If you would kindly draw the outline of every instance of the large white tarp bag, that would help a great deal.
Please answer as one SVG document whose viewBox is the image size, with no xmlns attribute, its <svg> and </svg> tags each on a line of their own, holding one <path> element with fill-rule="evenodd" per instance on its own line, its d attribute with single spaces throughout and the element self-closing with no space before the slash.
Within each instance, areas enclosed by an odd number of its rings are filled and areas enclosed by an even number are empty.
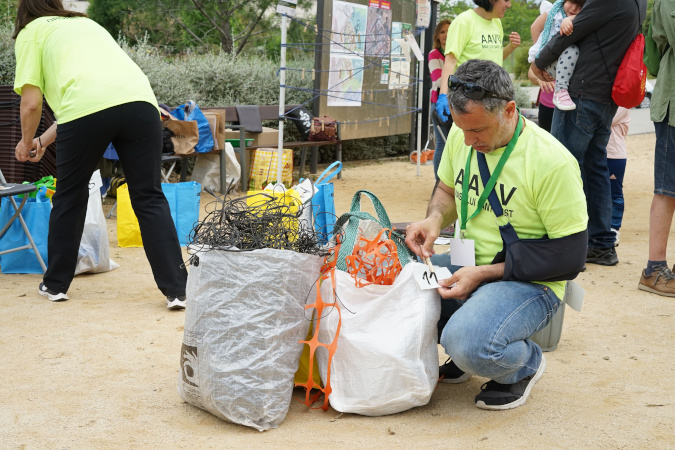
<svg viewBox="0 0 675 450">
<path fill-rule="evenodd" d="M 312 303 L 315 298 L 315 286 L 323 261 L 322 257 L 283 250 L 263 249 L 239 252 L 216 250 L 199 252 L 188 275 L 184 335 L 181 352 L 178 391 L 183 400 L 226 420 L 263 431 L 278 426 L 286 416 L 291 401 L 295 375 L 303 348 L 299 341 L 306 338 L 310 323 L 306 317 L 304 307 L 307 299 Z M 311 310 L 306 316 L 311 319 Z"/>
<path fill-rule="evenodd" d="M 413 268 L 418 262 L 406 264 L 392 286 L 370 285 L 359 288 L 355 286 L 354 278 L 347 272 L 336 270 L 336 293 L 341 309 L 341 326 L 336 350 L 331 363 L 330 380 L 332 391 L 329 397 L 330 405 L 337 411 L 373 416 L 397 413 L 429 402 L 438 380 L 437 323 L 440 317 L 440 300 L 436 290 L 421 290 L 413 279 Z M 319 342 L 330 343 L 335 335 L 340 317 L 336 311 L 323 316 L 319 329 Z M 321 377 L 325 384 L 327 372 L 328 352 L 316 352 Z"/>
</svg>

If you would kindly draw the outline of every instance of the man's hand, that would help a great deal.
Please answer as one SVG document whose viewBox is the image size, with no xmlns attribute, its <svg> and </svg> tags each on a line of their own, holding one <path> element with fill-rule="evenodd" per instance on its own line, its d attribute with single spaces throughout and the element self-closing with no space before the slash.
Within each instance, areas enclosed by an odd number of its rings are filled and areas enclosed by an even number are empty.
<svg viewBox="0 0 675 450">
<path fill-rule="evenodd" d="M 425 220 L 408 225 L 406 229 L 406 244 L 415 254 L 423 258 L 431 257 L 435 253 L 433 249 L 434 242 L 440 233 L 440 226 L 438 222 L 430 218 L 426 218 Z"/>
<path fill-rule="evenodd" d="M 510 33 L 509 37 L 510 45 L 514 47 L 514 49 L 521 45 L 521 39 L 519 33 L 518 33 L 514 31 Z"/>
<path fill-rule="evenodd" d="M 555 79 L 545 71 L 540 69 L 536 66 L 534 62 L 531 64 L 531 68 L 534 75 L 541 80 L 547 82 L 555 82 Z"/>
<path fill-rule="evenodd" d="M 439 281 L 439 286 L 438 291 L 442 298 L 452 298 L 462 300 L 467 299 L 481 284 L 494 281 L 501 280 L 504 275 L 504 263 L 479 266 L 465 266 L 454 272 L 450 279 Z"/>
<path fill-rule="evenodd" d="M 439 94 L 436 105 L 436 111 L 439 117 L 443 122 L 447 122 L 449 118 L 450 114 L 448 99 L 446 94 Z"/>
<path fill-rule="evenodd" d="M 569 36 L 573 31 L 573 18 L 568 16 L 562 21 L 560 30 L 561 34 L 561 35 L 565 35 Z"/>
<path fill-rule="evenodd" d="M 465 266 L 454 272 L 450 278 L 445 280 L 439 280 L 439 286 L 438 291 L 442 298 L 451 298 L 461 300 L 465 300 L 485 281 L 483 276 L 481 267 L 471 266 Z"/>
</svg>

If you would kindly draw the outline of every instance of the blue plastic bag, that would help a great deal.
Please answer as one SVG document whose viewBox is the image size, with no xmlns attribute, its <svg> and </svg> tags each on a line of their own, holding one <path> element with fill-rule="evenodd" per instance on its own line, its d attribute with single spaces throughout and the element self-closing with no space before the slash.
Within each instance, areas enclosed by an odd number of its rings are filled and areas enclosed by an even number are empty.
<svg viewBox="0 0 675 450">
<path fill-rule="evenodd" d="M 333 230 L 336 220 L 334 196 L 334 185 L 328 182 L 342 170 L 342 164 L 339 160 L 329 166 L 319 177 L 315 183 L 316 192 L 312 200 L 312 207 L 314 219 L 315 232 L 326 233 L 326 241 L 330 240 L 333 234 Z"/>
<path fill-rule="evenodd" d="M 46 196 L 46 187 L 41 187 L 35 198 L 28 199 L 21 213 L 45 264 L 48 262 L 47 242 L 49 229 L 49 220 L 52 208 L 50 200 Z M 0 271 L 5 274 L 15 274 L 19 273 L 28 274 L 42 274 L 43 270 L 32 248 L 10 253 L 0 256 Z M 28 239 L 17 217 L 13 222 L 10 227 L 0 239 L 0 252 L 29 244 Z M 15 212 L 9 198 L 5 196 L 0 203 L 0 229 L 2 229 Z M 22 199 L 18 196 L 14 196 L 15 200 L 18 206 Z"/>
<path fill-rule="evenodd" d="M 190 101 L 187 103 L 179 106 L 170 113 L 179 120 L 196 121 L 198 125 L 199 140 L 195 148 L 195 152 L 204 153 L 212 151 L 215 145 L 211 128 L 206 117 L 194 101 Z"/>
<path fill-rule="evenodd" d="M 188 238 L 195 224 L 199 219 L 201 186 L 198 182 L 190 181 L 192 182 L 172 183 L 162 183 L 162 190 L 169 204 L 172 218 L 174 222 L 178 236 L 179 241 L 181 246 L 187 246 Z"/>
</svg>

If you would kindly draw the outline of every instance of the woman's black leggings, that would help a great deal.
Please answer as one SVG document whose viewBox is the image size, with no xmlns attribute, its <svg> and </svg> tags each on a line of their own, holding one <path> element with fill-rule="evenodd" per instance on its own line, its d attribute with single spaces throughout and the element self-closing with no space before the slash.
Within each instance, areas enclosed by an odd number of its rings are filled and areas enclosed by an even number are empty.
<svg viewBox="0 0 675 450">
<path fill-rule="evenodd" d="M 151 104 L 146 102 L 133 102 L 112 107 L 57 126 L 56 152 L 57 184 L 49 226 L 48 249 L 48 269 L 44 276 L 44 283 L 50 290 L 66 293 L 73 279 L 77 261 L 80 242 L 84 226 L 88 201 L 88 185 L 92 174 L 110 142 L 115 146 L 126 177 L 133 209 L 138 219 L 145 251 L 158 287 L 165 296 L 184 296 L 187 278 L 176 230 L 171 217 L 168 203 L 161 189 L 161 165 L 162 131 L 158 110 Z"/>
</svg>

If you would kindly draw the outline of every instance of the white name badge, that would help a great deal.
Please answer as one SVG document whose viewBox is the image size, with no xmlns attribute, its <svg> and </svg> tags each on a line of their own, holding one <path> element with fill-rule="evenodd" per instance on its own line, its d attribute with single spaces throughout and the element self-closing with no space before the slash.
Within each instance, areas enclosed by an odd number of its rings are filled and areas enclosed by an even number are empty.
<svg viewBox="0 0 675 450">
<path fill-rule="evenodd" d="M 450 248 L 451 264 L 459 266 L 475 266 L 475 249 L 474 240 L 470 239 L 451 238 L 450 241 Z"/>
</svg>

